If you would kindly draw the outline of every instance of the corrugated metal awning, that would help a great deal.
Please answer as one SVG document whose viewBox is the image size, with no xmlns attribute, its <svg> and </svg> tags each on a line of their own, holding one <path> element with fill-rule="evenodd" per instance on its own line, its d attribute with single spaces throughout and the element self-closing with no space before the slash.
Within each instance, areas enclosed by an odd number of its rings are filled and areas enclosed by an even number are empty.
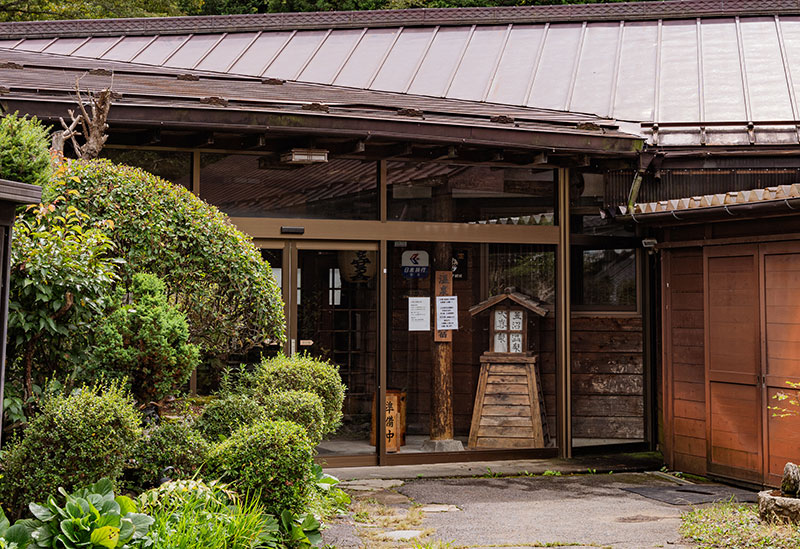
<svg viewBox="0 0 800 549">
<path fill-rule="evenodd" d="M 752 3 L 695 1 L 659 2 L 633 10 L 606 7 L 599 22 L 590 18 L 598 8 L 571 9 L 569 21 L 538 23 L 534 7 L 500 12 L 507 24 L 460 24 L 448 10 L 439 10 L 443 25 L 432 16 L 414 26 L 403 26 L 402 10 L 368 17 L 359 28 L 354 18 L 341 22 L 341 14 L 316 14 L 316 28 L 293 30 L 268 23 L 287 19 L 283 14 L 218 19 L 227 32 L 213 32 L 198 20 L 199 33 L 188 32 L 180 19 L 161 19 L 144 26 L 131 19 L 126 25 L 109 21 L 105 30 L 94 21 L 95 33 L 76 36 L 75 26 L 61 30 L 70 37 L 0 39 L 0 46 L 17 50 L 258 77 L 270 77 L 351 88 L 586 113 L 653 124 L 652 142 L 664 146 L 779 144 L 798 144 L 800 76 L 800 9 L 795 2 L 769 2 L 754 16 Z M 21 29 L 34 30 L 29 24 L 0 24 L 0 36 L 13 36 Z M 676 9 L 716 16 L 676 19 Z M 736 16 L 736 9 L 718 9 L 718 5 L 737 7 L 748 16 Z M 641 21 L 649 8 L 655 18 Z M 415 21 L 416 11 L 409 11 L 409 21 Z M 60 28 L 56 23 L 44 22 L 52 29 Z M 257 20 L 264 30 L 252 28 Z M 607 20 L 616 12 L 620 20 Z"/>
</svg>

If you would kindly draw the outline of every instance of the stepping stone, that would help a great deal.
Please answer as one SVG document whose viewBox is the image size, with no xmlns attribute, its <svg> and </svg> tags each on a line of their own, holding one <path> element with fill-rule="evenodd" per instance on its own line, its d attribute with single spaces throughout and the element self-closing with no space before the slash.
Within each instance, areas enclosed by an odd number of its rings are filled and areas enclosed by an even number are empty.
<svg viewBox="0 0 800 549">
<path fill-rule="evenodd" d="M 460 511 L 458 507 L 454 505 L 442 504 L 430 504 L 420 508 L 421 511 L 427 513 L 443 513 L 447 512 Z"/>
<path fill-rule="evenodd" d="M 383 537 L 388 540 L 395 541 L 406 541 L 417 538 L 423 534 L 423 530 L 398 530 L 384 533 Z"/>
<path fill-rule="evenodd" d="M 404 484 L 403 480 L 391 479 L 386 480 L 380 479 L 364 479 L 366 480 L 343 481 L 338 485 L 340 488 L 357 491 L 369 491 L 394 488 Z"/>
</svg>

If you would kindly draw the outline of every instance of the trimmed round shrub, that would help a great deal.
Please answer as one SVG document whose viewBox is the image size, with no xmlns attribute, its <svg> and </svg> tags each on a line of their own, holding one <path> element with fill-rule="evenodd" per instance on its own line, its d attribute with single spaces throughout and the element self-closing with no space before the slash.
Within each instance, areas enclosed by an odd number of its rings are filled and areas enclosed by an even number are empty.
<svg viewBox="0 0 800 549">
<path fill-rule="evenodd" d="M 203 463 L 209 450 L 209 443 L 185 421 L 164 422 L 146 432 L 136 445 L 130 463 L 131 469 L 125 475 L 129 479 L 128 486 L 134 489 L 148 488 L 157 485 L 164 476 L 174 480 L 191 478 Z M 168 467 L 173 468 L 165 473 Z"/>
<path fill-rule="evenodd" d="M 167 300 L 165 283 L 156 276 L 144 273 L 136 273 L 133 277 L 128 293 L 121 289 L 119 298 L 121 305 L 99 322 L 93 354 L 93 359 L 83 373 L 90 378 L 102 376 L 118 379 L 127 379 L 136 398 L 141 402 L 160 400 L 185 384 L 199 363 L 199 352 L 196 346 L 188 343 L 189 333 L 186 317 Z"/>
<path fill-rule="evenodd" d="M 137 272 L 153 273 L 165 282 L 170 303 L 174 303 L 187 317 L 191 342 L 199 346 L 202 355 L 214 357 L 245 351 L 268 340 L 284 340 L 284 314 L 280 291 L 269 267 L 249 237 L 234 227 L 227 216 L 187 190 L 139 169 L 114 164 L 106 160 L 65 160 L 58 174 L 43 189 L 44 200 L 54 202 L 57 212 L 66 205 L 75 206 L 96 222 L 104 222 L 113 229 L 109 234 L 117 246 L 117 254 L 127 262 L 122 266 L 122 278 L 128 280 Z"/>
<path fill-rule="evenodd" d="M 257 382 L 256 396 L 261 400 L 265 400 L 268 395 L 286 391 L 306 391 L 316 393 L 322 401 L 324 416 L 322 436 L 334 433 L 341 423 L 342 417 L 342 409 L 346 389 L 341 379 L 338 366 L 327 361 L 320 360 L 306 354 L 298 354 L 291 357 L 280 355 L 276 357 L 263 360 L 255 374 Z"/>
<path fill-rule="evenodd" d="M 227 439 L 212 448 L 207 463 L 212 474 L 229 483 L 241 493 L 259 497 L 268 513 L 278 516 L 286 509 L 301 513 L 307 502 L 312 483 L 313 449 L 304 428 L 291 421 L 260 421 L 236 431 Z"/>
<path fill-rule="evenodd" d="M 128 393 L 116 383 L 105 386 L 85 386 L 68 396 L 60 395 L 47 397 L 43 402 L 41 412 L 31 420 L 22 439 L 3 455 L 3 478 L 0 484 L 0 500 L 12 516 L 18 517 L 30 502 L 46 501 L 48 496 L 56 494 L 59 487 L 64 487 L 68 493 L 77 487 L 86 486 L 103 477 L 115 481 L 119 478 L 137 440 L 141 435 L 141 417 Z"/>
<path fill-rule="evenodd" d="M 0 178 L 41 186 L 47 181 L 52 172 L 49 149 L 50 143 L 48 131 L 36 117 L 19 116 L 17 112 L 5 116 L 0 119 Z"/>
<path fill-rule="evenodd" d="M 215 442 L 223 440 L 239 428 L 249 425 L 262 416 L 264 410 L 260 404 L 246 395 L 232 394 L 206 404 L 200 415 L 196 420 L 194 426 L 208 441 Z"/>
<path fill-rule="evenodd" d="M 324 425 L 324 414 L 322 401 L 317 394 L 306 391 L 282 391 L 264 396 L 265 405 L 265 416 L 273 420 L 284 420 L 296 423 L 305 429 L 311 442 L 315 446 L 321 442 Z"/>
</svg>

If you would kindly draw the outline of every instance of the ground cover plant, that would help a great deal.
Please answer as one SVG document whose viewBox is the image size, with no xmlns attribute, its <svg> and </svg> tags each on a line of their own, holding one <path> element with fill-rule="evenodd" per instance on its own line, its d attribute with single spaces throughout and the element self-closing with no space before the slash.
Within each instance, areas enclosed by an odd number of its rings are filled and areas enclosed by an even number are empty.
<svg viewBox="0 0 800 549">
<path fill-rule="evenodd" d="M 795 549 L 800 546 L 800 526 L 793 524 L 763 522 L 759 519 L 757 505 L 728 502 L 697 508 L 683 515 L 680 533 L 701 549 L 709 549 L 739 547 L 744 548 Z"/>
</svg>

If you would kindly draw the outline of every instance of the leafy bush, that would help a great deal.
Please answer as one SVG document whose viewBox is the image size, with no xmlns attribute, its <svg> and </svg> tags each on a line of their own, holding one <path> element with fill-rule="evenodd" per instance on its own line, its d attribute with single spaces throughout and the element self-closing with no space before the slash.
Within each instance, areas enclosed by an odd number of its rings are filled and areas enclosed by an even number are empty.
<svg viewBox="0 0 800 549">
<path fill-rule="evenodd" d="M 134 395 L 141 402 L 157 401 L 170 394 L 187 382 L 199 362 L 199 353 L 196 346 L 188 343 L 188 327 L 185 316 L 167 301 L 164 283 L 156 276 L 144 273 L 135 273 L 128 294 L 120 288 L 118 297 L 120 305 L 110 315 L 99 322 L 91 363 L 85 370 L 85 374 L 89 379 L 103 376 L 115 379 L 128 379 Z"/>
<path fill-rule="evenodd" d="M 211 472 L 246 494 L 259 497 L 268 513 L 278 516 L 284 509 L 299 513 L 305 505 L 311 485 L 312 459 L 312 448 L 304 429 L 295 423 L 282 421 L 261 421 L 240 429 L 211 450 L 208 461 Z"/>
<path fill-rule="evenodd" d="M 138 489 L 157 485 L 164 475 L 167 468 L 171 468 L 165 475 L 172 479 L 187 479 L 193 476 L 203 463 L 210 447 L 205 439 L 185 421 L 164 422 L 146 432 L 134 447 L 131 468 L 126 474 L 126 478 L 130 478 L 129 487 Z"/>
<path fill-rule="evenodd" d="M 33 501 L 43 501 L 60 487 L 71 490 L 77 486 L 83 486 L 97 478 L 108 478 L 114 481 L 119 477 L 137 439 L 141 434 L 141 418 L 128 394 L 116 383 L 105 386 L 84 387 L 68 396 L 60 395 L 48 397 L 43 401 L 41 412 L 31 420 L 23 438 L 3 454 L 4 481 L 0 486 L 0 500 L 12 516 L 18 517 L 27 503 Z"/>
<path fill-rule="evenodd" d="M 64 507 L 59 506 L 53 496 L 49 497 L 46 504 L 42 505 L 31 503 L 29 509 L 36 519 L 19 520 L 15 525 L 22 525 L 33 540 L 32 547 L 56 547 L 68 549 L 83 547 L 128 548 L 130 542 L 138 545 L 137 541 L 145 537 L 154 519 L 146 514 L 137 513 L 137 507 L 133 500 L 125 496 L 114 496 L 112 481 L 103 479 L 70 495 L 63 487 L 58 489 L 65 499 Z"/>
<path fill-rule="evenodd" d="M 0 178 L 41 186 L 47 181 L 51 173 L 48 131 L 36 117 L 19 116 L 17 112 L 0 118 Z"/>
<path fill-rule="evenodd" d="M 188 320 L 191 341 L 199 346 L 203 354 L 219 356 L 242 351 L 272 339 L 282 340 L 284 319 L 280 291 L 267 264 L 249 238 L 233 226 L 226 215 L 201 200 L 186 189 L 170 183 L 139 169 L 115 165 L 105 160 L 64 162 L 65 177 L 54 178 L 44 189 L 47 200 L 63 195 L 69 197 L 69 203 L 90 215 L 93 220 L 113 222 L 114 229 L 111 235 L 118 246 L 118 252 L 128 263 L 124 275 L 129 278 L 136 272 L 150 272 L 165 281 L 170 301 L 177 304 Z"/>
<path fill-rule="evenodd" d="M 154 549 L 250 549 L 266 547 L 278 547 L 278 523 L 274 517 L 266 513 L 263 505 L 254 500 L 244 501 L 223 485 L 207 484 L 197 481 L 180 481 L 167 484 L 141 495 L 139 499 L 155 518 L 151 536 Z"/>
<path fill-rule="evenodd" d="M 267 395 L 285 391 L 307 391 L 316 393 L 322 401 L 324 416 L 323 436 L 335 432 L 341 423 L 344 398 L 346 388 L 342 382 L 337 365 L 317 359 L 307 354 L 299 354 L 291 357 L 281 356 L 263 360 L 256 371 L 257 383 L 256 395 L 265 400 Z"/>
<path fill-rule="evenodd" d="M 322 401 L 317 394 L 306 391 L 284 391 L 265 395 L 264 396 L 266 417 L 273 420 L 282 420 L 291 421 L 300 425 L 305 429 L 311 442 L 315 446 L 321 442 L 324 425 L 324 415 Z"/>
<path fill-rule="evenodd" d="M 217 442 L 223 440 L 239 428 L 249 425 L 264 414 L 264 410 L 258 402 L 246 395 L 231 394 L 207 404 L 195 422 L 195 427 L 208 441 Z"/>
<path fill-rule="evenodd" d="M 102 229 L 90 224 L 86 216 L 73 207 L 62 208 L 57 214 L 55 206 L 49 205 L 30 209 L 18 218 L 14 230 L 9 306 L 9 363 L 17 362 L 25 374 L 11 377 L 25 378 L 26 399 L 32 395 L 34 382 L 39 381 L 37 371 L 42 375 L 63 374 L 70 371 L 82 360 L 86 346 L 86 338 L 95 317 L 105 310 L 112 285 L 117 278 L 117 262 L 110 256 L 115 246 Z"/>
</svg>

